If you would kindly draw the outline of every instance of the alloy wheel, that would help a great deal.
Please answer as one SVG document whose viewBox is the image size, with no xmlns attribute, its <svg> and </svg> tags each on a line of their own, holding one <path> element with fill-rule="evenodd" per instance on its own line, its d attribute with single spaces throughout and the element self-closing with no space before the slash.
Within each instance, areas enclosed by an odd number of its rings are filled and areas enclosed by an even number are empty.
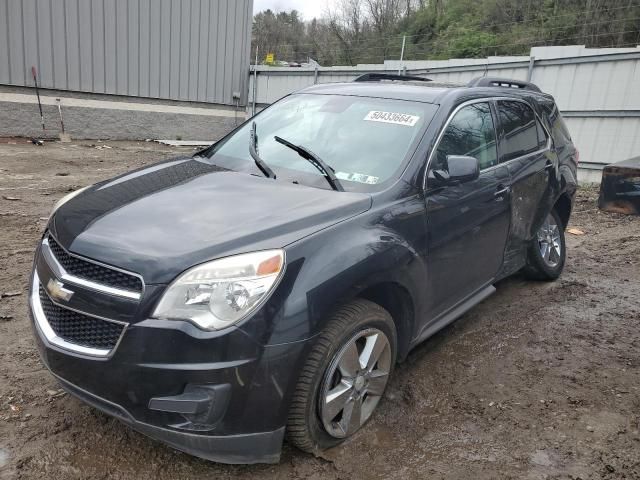
<svg viewBox="0 0 640 480">
<path fill-rule="evenodd" d="M 562 249 L 562 245 L 560 237 L 560 228 L 553 215 L 549 214 L 546 218 L 543 224 L 537 233 L 537 238 L 540 252 L 542 259 L 547 266 L 554 268 L 558 265 L 561 259 Z"/>
<path fill-rule="evenodd" d="M 356 333 L 335 356 L 326 373 L 320 397 L 320 416 L 327 433 L 336 438 L 346 438 L 358 430 L 371 416 L 384 392 L 389 376 L 391 365 L 391 348 L 389 340 L 383 332 L 373 327 Z"/>
</svg>

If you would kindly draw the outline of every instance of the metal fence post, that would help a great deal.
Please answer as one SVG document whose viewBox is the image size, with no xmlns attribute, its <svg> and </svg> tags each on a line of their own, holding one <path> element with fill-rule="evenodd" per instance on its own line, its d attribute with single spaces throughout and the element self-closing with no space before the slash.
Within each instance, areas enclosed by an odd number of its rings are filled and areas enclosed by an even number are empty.
<svg viewBox="0 0 640 480">
<path fill-rule="evenodd" d="M 253 86 L 253 93 L 252 112 L 252 116 L 254 116 L 256 112 L 256 107 L 257 85 L 257 77 L 258 55 L 258 46 L 256 41 L 255 61 L 254 65 Z"/>
<path fill-rule="evenodd" d="M 404 59 L 404 55 L 406 39 L 406 35 L 404 36 L 403 37 L 401 51 L 400 60 L 399 64 L 398 75 L 401 75 L 403 66 L 402 65 Z"/>
<path fill-rule="evenodd" d="M 535 63 L 535 56 L 531 56 L 529 62 L 527 77 L 527 81 L 531 83 L 533 71 Z"/>
<path fill-rule="evenodd" d="M 252 116 L 256 114 L 257 91 L 257 65 L 254 65 L 253 85 L 252 100 Z"/>
</svg>

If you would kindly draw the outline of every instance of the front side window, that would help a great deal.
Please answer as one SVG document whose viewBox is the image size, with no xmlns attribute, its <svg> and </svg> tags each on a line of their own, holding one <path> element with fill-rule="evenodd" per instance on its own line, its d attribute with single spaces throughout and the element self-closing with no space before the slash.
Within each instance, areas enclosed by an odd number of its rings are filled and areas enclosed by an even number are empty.
<svg viewBox="0 0 640 480">
<path fill-rule="evenodd" d="M 366 97 L 314 94 L 296 94 L 285 98 L 257 115 L 234 133 L 213 147 L 210 157 L 212 162 L 223 167 L 233 170 L 256 174 L 256 166 L 249 152 L 250 133 L 251 125 L 255 120 L 259 156 L 275 173 L 276 177 L 322 188 L 330 188 L 313 165 L 299 156 L 296 152 L 276 141 L 276 136 L 312 151 L 331 167 L 345 189 L 349 191 L 376 191 L 384 182 L 398 177 L 415 149 L 423 131 L 432 119 L 437 109 L 436 105 L 417 102 Z"/>
<path fill-rule="evenodd" d="M 448 125 L 438 145 L 435 158 L 432 164 L 432 169 L 446 169 L 446 160 L 448 155 L 457 155 L 472 156 L 479 160 L 480 170 L 488 168 L 497 164 L 497 155 L 495 131 L 490 107 L 488 103 L 483 102 L 469 105 L 462 108 L 457 112 Z"/>
<path fill-rule="evenodd" d="M 535 116 L 534 112 L 530 106 L 523 102 L 517 101 L 498 101 L 497 106 L 500 123 L 501 139 L 501 162 L 505 162 L 540 150 L 545 148 L 547 141 L 546 133 Z"/>
</svg>

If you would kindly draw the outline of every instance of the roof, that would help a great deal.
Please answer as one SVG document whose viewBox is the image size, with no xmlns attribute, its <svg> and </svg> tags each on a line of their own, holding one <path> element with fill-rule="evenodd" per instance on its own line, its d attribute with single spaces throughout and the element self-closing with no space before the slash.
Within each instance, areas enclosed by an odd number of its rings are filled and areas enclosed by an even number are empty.
<svg viewBox="0 0 640 480">
<path fill-rule="evenodd" d="M 378 82 L 366 82 L 334 83 L 315 85 L 301 90 L 296 93 L 307 93 L 331 95 L 345 95 L 394 99 L 400 100 L 415 101 L 426 103 L 439 104 L 443 97 L 455 90 L 469 90 L 464 87 L 451 87 L 433 83 L 425 84 L 422 83 L 418 85 L 412 82 Z"/>
<path fill-rule="evenodd" d="M 466 84 L 442 83 L 427 81 L 394 81 L 388 80 L 366 81 L 357 81 L 346 83 L 330 83 L 310 86 L 296 93 L 303 93 L 345 95 L 382 98 L 421 102 L 441 105 L 446 97 L 477 97 L 481 96 L 490 97 L 504 96 L 525 97 L 541 97 L 553 98 L 546 94 L 542 93 L 536 85 L 527 82 L 489 77 L 479 77 Z M 518 85 L 527 85 L 529 88 L 512 88 Z"/>
</svg>

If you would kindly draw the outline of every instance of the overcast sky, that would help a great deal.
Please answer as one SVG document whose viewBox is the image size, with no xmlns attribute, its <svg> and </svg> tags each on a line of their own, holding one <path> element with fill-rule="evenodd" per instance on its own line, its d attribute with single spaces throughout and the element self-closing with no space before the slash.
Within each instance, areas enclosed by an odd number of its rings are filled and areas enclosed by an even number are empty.
<svg viewBox="0 0 640 480">
<path fill-rule="evenodd" d="M 310 20 L 316 17 L 320 17 L 326 9 L 327 5 L 334 4 L 337 0 L 254 0 L 254 13 L 256 13 L 268 9 L 275 11 L 287 11 L 295 9 L 301 12 L 305 20 Z"/>
</svg>

